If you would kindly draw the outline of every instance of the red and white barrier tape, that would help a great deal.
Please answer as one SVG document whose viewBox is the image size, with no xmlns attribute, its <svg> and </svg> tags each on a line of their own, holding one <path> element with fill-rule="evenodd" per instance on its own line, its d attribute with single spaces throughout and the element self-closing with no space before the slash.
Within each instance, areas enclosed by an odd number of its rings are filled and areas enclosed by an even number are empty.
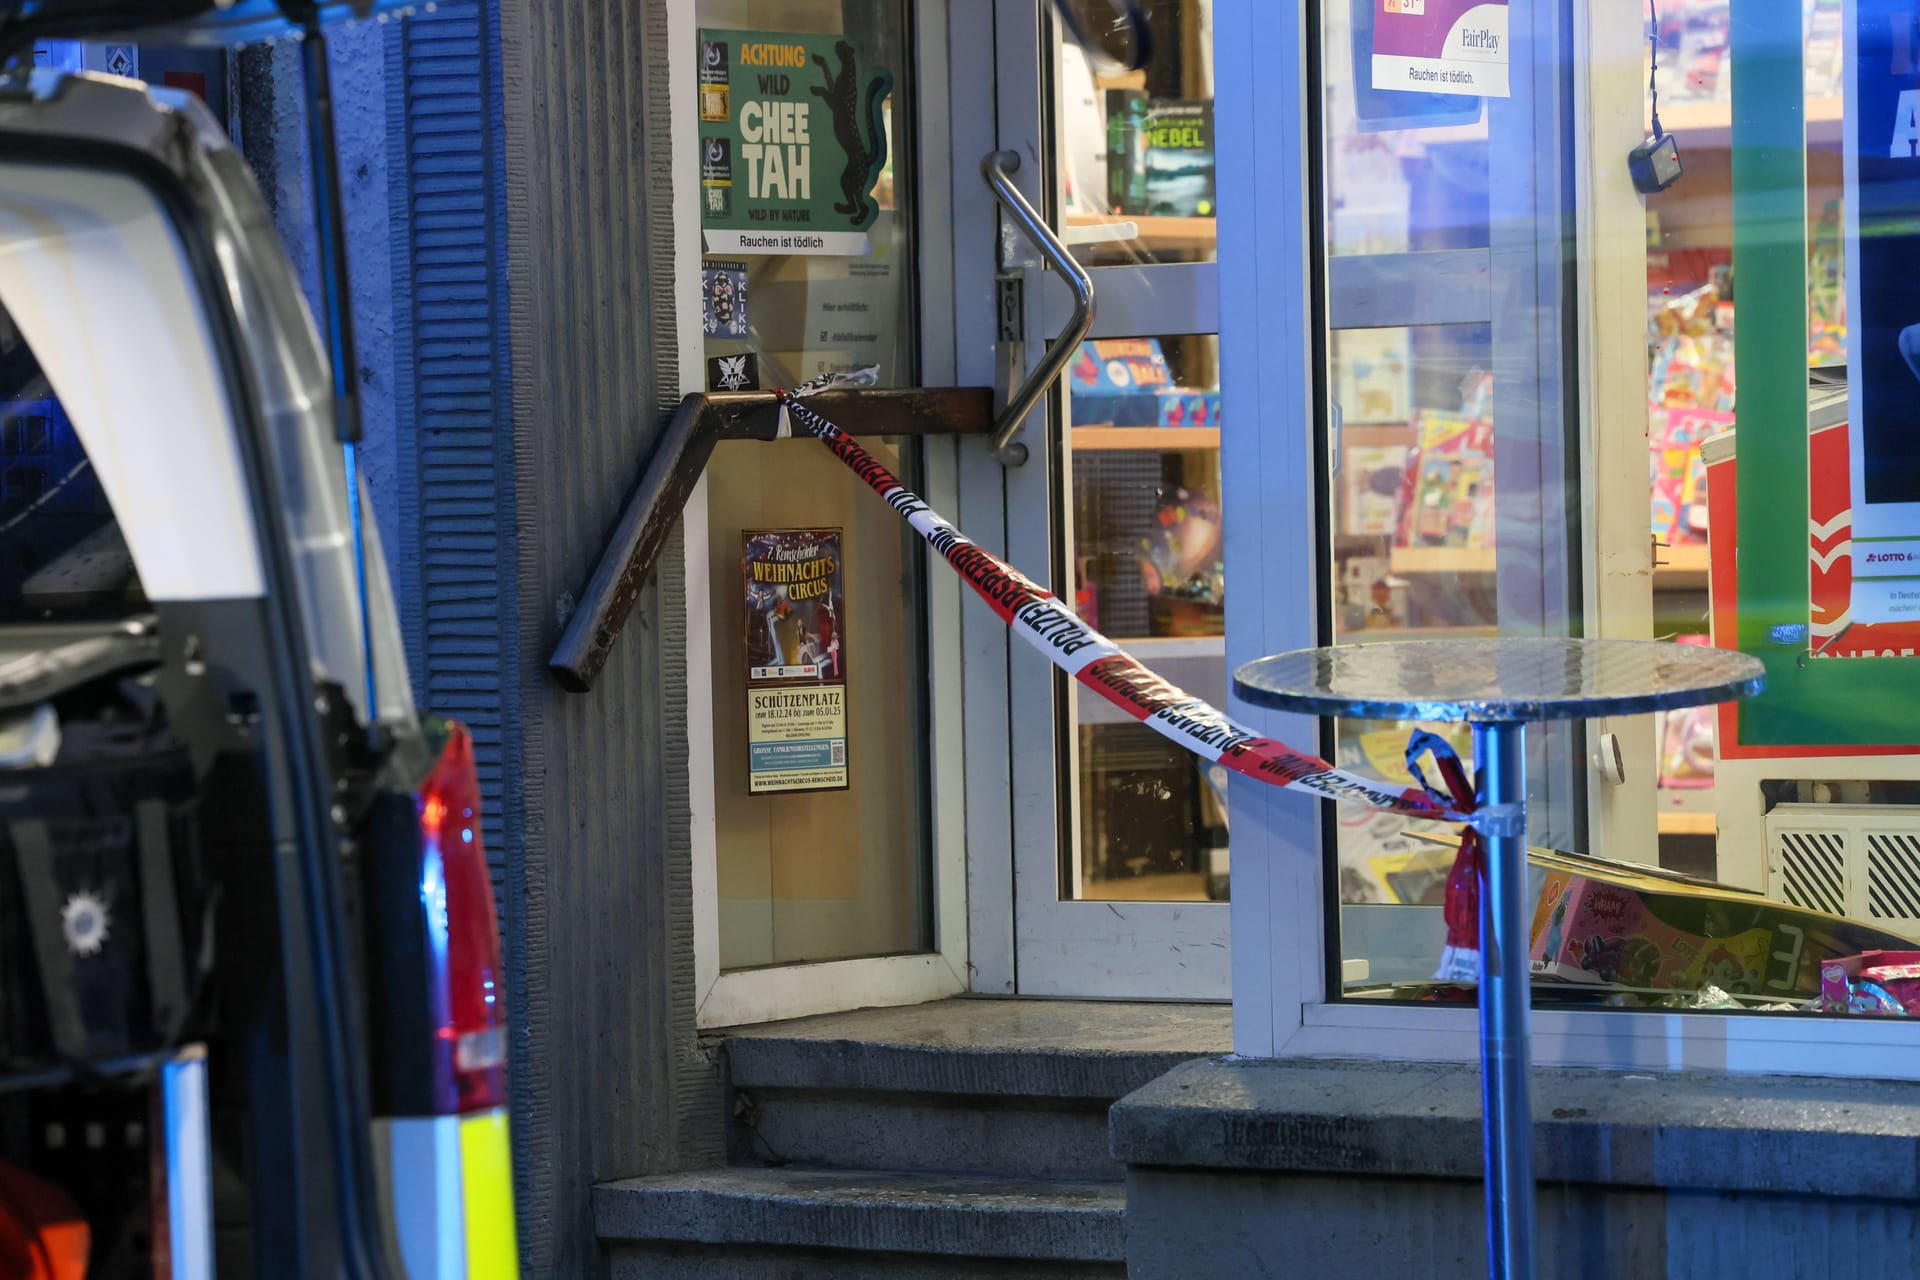
<svg viewBox="0 0 1920 1280">
<path fill-rule="evenodd" d="M 791 421 L 824 443 L 922 536 L 962 576 L 1010 628 L 1078 682 L 1195 755 L 1265 783 L 1302 789 L 1325 798 L 1431 819 L 1468 822 L 1467 815 L 1420 788 L 1401 788 L 1343 770 L 1257 733 L 1163 679 L 1064 607 L 1054 595 L 972 542 L 906 487 L 852 437 L 798 398 L 834 383 L 824 382 L 779 395 L 783 411 L 782 434 L 789 434 Z"/>
</svg>

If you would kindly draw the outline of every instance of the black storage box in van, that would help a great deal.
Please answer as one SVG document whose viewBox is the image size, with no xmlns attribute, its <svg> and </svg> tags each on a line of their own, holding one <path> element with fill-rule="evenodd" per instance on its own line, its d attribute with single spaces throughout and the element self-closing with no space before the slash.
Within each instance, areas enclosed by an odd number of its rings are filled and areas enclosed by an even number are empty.
<svg viewBox="0 0 1920 1280">
<path fill-rule="evenodd" d="M 203 969 L 209 901 L 200 842 L 193 770 L 188 754 L 166 730 L 150 692 L 122 681 L 116 672 L 60 695 L 60 746 L 51 765 L 0 769 L 0 1070 L 11 1074 L 64 1066 L 86 1068 L 167 1049 L 183 1035 Z"/>
</svg>

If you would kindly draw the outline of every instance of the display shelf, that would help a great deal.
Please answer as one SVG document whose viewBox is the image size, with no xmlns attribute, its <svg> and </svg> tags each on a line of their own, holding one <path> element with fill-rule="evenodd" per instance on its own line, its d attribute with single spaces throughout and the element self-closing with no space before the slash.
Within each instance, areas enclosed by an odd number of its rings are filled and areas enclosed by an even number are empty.
<svg viewBox="0 0 1920 1280">
<path fill-rule="evenodd" d="M 1496 567 L 1496 551 L 1489 547 L 1424 546 L 1420 547 L 1393 547 L 1390 553 L 1391 571 L 1396 574 L 1411 575 L 1446 573 L 1493 573 Z"/>
<path fill-rule="evenodd" d="M 1711 811 L 1661 810 L 1657 815 L 1657 828 L 1660 835 L 1712 836 L 1716 834 L 1717 826 L 1716 815 Z"/>
<path fill-rule="evenodd" d="M 1157 660 L 1225 657 L 1225 635 L 1188 637 L 1151 637 L 1117 638 L 1113 641 L 1134 656 L 1149 664 Z"/>
<path fill-rule="evenodd" d="M 1129 240 L 1153 251 L 1183 251 L 1212 250 L 1217 244 L 1217 220 L 1209 217 L 1183 217 L 1082 213 L 1070 213 L 1065 216 L 1068 228 L 1106 227 L 1121 224 L 1132 224 L 1137 231 Z"/>
<path fill-rule="evenodd" d="M 1343 451 L 1366 447 L 1412 446 L 1417 443 L 1417 430 L 1409 424 L 1372 423 L 1360 424 L 1348 422 L 1341 427 L 1340 435 Z"/>
<path fill-rule="evenodd" d="M 1717 832 L 1714 790 L 1710 787 L 1663 787 L 1656 790 L 1657 831 L 1663 835 L 1714 836 Z"/>
<path fill-rule="evenodd" d="M 1459 625 L 1453 626 L 1367 628 L 1356 631 L 1339 633 L 1336 639 L 1339 644 L 1362 644 L 1432 639 L 1491 638 L 1499 634 L 1497 626 L 1483 625 Z"/>
<path fill-rule="evenodd" d="M 1446 573 L 1483 574 L 1496 572 L 1497 556 L 1493 547 L 1394 547 L 1390 554 L 1391 569 L 1395 574 L 1414 575 Z M 1657 567 L 1655 577 L 1656 587 L 1675 589 L 1702 589 L 1707 581 L 1708 547 L 1692 544 L 1665 548 L 1660 551 L 1666 561 Z"/>
<path fill-rule="evenodd" d="M 1657 550 L 1662 562 L 1656 565 L 1655 584 L 1658 589 L 1705 589 L 1708 581 L 1709 549 L 1705 544 L 1678 544 Z"/>
<path fill-rule="evenodd" d="M 1666 131 L 1675 135 L 1683 146 L 1708 147 L 1730 146 L 1732 119 L 1731 102 L 1671 102 L 1661 107 L 1661 124 Z M 1843 99 L 1838 96 L 1806 100 L 1804 116 L 1807 141 L 1816 144 L 1838 144 L 1842 141 Z M 1644 126 L 1651 132 L 1651 116 L 1644 119 Z"/>
<path fill-rule="evenodd" d="M 1076 450 L 1129 450 L 1152 451 L 1214 450 L 1220 449 L 1220 427 L 1119 427 L 1103 425 L 1074 426 L 1070 434 L 1071 445 Z"/>
<path fill-rule="evenodd" d="M 1730 146 L 1732 121 L 1731 102 L 1687 102 L 1662 104 L 1660 121 L 1665 132 L 1675 135 L 1684 151 L 1687 147 L 1718 148 Z M 1839 145 L 1843 118 L 1843 98 L 1812 98 L 1805 103 L 1806 138 L 1810 144 Z M 1475 124 L 1440 127 L 1413 131 L 1416 140 L 1429 143 L 1485 142 L 1489 136 L 1485 116 Z M 1651 117 L 1644 119 L 1644 127 L 1651 132 Z"/>
</svg>

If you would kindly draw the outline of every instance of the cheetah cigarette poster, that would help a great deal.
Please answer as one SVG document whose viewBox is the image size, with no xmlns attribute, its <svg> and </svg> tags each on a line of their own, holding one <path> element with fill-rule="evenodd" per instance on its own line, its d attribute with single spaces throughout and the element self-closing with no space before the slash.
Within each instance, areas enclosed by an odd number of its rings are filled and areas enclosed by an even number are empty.
<svg viewBox="0 0 1920 1280">
<path fill-rule="evenodd" d="M 699 33 L 700 183 L 704 240 L 709 253 L 842 256 L 857 257 L 870 253 L 869 231 L 880 209 L 873 193 L 886 161 L 885 105 L 894 83 L 890 71 L 868 65 L 857 42 L 844 35 L 794 34 L 732 30 L 703 30 Z"/>
<path fill-rule="evenodd" d="M 1372 89 L 1489 97 L 1509 97 L 1508 60 L 1508 4 L 1502 0 L 1374 0 L 1371 82 Z"/>
<path fill-rule="evenodd" d="M 745 594 L 745 654 L 749 716 L 749 791 L 753 794 L 845 788 L 848 784 L 846 713 L 846 659 L 842 628 L 845 577 L 839 529 L 750 530 L 743 533 L 743 574 Z"/>
</svg>

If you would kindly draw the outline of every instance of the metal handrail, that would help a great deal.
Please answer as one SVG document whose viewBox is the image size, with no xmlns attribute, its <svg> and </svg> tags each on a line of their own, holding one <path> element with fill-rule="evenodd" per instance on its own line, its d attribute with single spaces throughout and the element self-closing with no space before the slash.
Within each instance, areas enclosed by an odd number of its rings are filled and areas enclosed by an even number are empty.
<svg viewBox="0 0 1920 1280">
<path fill-rule="evenodd" d="M 1026 418 L 1065 369 L 1091 328 L 1094 320 L 1094 299 L 1092 278 L 1014 184 L 1010 176 L 1021 164 L 1018 152 L 1002 151 L 989 154 L 982 163 L 982 173 L 998 200 L 1048 262 L 1066 278 L 1074 294 L 1072 319 L 1011 398 L 997 421 L 989 444 L 1003 466 L 1023 465 L 1029 455 L 1026 446 L 1011 443 Z"/>
<path fill-rule="evenodd" d="M 560 684 L 571 692 L 591 691 L 647 582 L 652 578 L 660 553 L 717 444 L 727 439 L 773 440 L 779 438 L 779 408 L 773 392 L 689 394 L 682 401 L 661 434 L 548 664 Z M 985 434 L 991 423 L 991 393 L 982 387 L 822 392 L 807 403 L 831 418 L 845 419 L 860 433 L 877 437 Z"/>
</svg>

